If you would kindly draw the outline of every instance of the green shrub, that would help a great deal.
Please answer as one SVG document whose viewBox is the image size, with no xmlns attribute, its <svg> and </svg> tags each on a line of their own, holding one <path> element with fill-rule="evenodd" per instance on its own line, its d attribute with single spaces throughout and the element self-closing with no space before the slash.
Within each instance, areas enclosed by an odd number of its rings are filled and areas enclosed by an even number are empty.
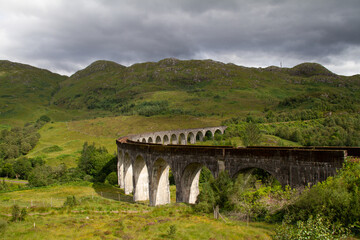
<svg viewBox="0 0 360 240">
<path fill-rule="evenodd" d="M 82 150 L 78 165 L 79 169 L 81 169 L 84 173 L 94 177 L 96 177 L 102 172 L 101 170 L 106 166 L 108 162 L 114 158 L 113 155 L 109 154 L 105 147 L 96 147 L 94 143 L 90 145 L 86 142 L 85 142 Z M 110 172 L 105 174 L 105 175 L 101 181 L 104 181 L 106 177 L 111 171 Z"/>
<path fill-rule="evenodd" d="M 18 222 L 16 221 L 21 221 L 25 220 L 25 218 L 27 214 L 26 208 L 19 209 L 21 208 L 16 204 L 12 206 L 12 216 L 11 221 Z"/>
<path fill-rule="evenodd" d="M 27 212 L 26 208 L 22 208 L 21 210 L 20 217 L 20 221 L 26 220 L 25 219 L 26 215 L 27 217 Z"/>
<path fill-rule="evenodd" d="M 41 165 L 36 167 L 30 172 L 28 179 L 29 183 L 29 185 L 36 187 L 46 186 L 51 184 L 55 183 L 54 175 L 53 174 L 53 169 L 49 166 L 45 165 Z"/>
<path fill-rule="evenodd" d="M 0 191 L 4 190 L 8 190 L 9 188 L 8 184 L 6 183 L 4 179 L 2 180 L 4 181 L 0 181 Z"/>
<path fill-rule="evenodd" d="M 74 195 L 72 196 L 67 196 L 66 200 L 63 205 L 63 207 L 73 207 L 79 204 L 78 201 L 77 201 L 75 196 Z"/>
<path fill-rule="evenodd" d="M 163 114 L 167 112 L 169 110 L 168 107 L 168 101 L 149 101 L 147 102 L 143 102 L 136 106 L 135 108 L 139 115 L 142 115 L 148 117 L 155 115 Z"/>
<path fill-rule="evenodd" d="M 14 221 L 18 221 L 18 220 L 20 217 L 20 212 L 21 214 L 20 210 L 21 211 L 19 206 L 16 204 L 12 206 L 12 216 L 11 220 Z"/>
<path fill-rule="evenodd" d="M 207 167 L 203 167 L 201 170 L 199 180 L 200 185 L 202 183 L 208 182 L 214 178 L 211 172 Z"/>
<path fill-rule="evenodd" d="M 1 170 L 1 176 L 5 177 L 14 178 L 15 176 L 15 172 L 13 168 L 13 165 L 10 163 L 5 163 Z"/>
<path fill-rule="evenodd" d="M 311 215 L 307 221 L 298 221 L 295 226 L 290 224 L 288 221 L 284 221 L 282 225 L 275 230 L 275 234 L 273 237 L 274 240 L 287 240 L 291 239 L 304 240 L 310 239 L 319 240 L 329 240 L 346 239 L 349 234 L 349 230 L 343 227 L 339 224 L 333 224 L 327 219 L 320 215 L 317 215 L 314 219 Z"/>
<path fill-rule="evenodd" d="M 112 172 L 108 175 L 107 176 L 105 182 L 110 184 L 113 185 L 117 185 L 118 183 L 117 173 L 116 172 Z"/>
<path fill-rule="evenodd" d="M 31 170 L 32 170 L 32 166 L 31 162 L 28 158 L 24 157 L 20 157 L 22 158 L 17 159 L 13 165 L 14 170 L 17 177 L 21 179 L 28 179 L 28 176 Z"/>
<path fill-rule="evenodd" d="M 262 138 L 262 134 L 259 128 L 256 124 L 252 123 L 249 123 L 245 128 L 241 135 L 241 138 L 244 146 L 254 146 L 260 144 Z"/>
<path fill-rule="evenodd" d="M 314 186 L 301 194 L 297 201 L 288 207 L 289 212 L 288 215 L 295 221 L 301 220 L 306 221 L 311 215 L 322 214 L 332 222 L 337 222 L 342 224 L 346 227 L 350 227 L 353 232 L 360 232 L 360 177 L 360 163 L 351 161 L 348 160 L 336 176 L 330 177 L 326 180 L 324 182 L 318 183 Z"/>
<path fill-rule="evenodd" d="M 43 149 L 42 152 L 46 153 L 50 153 L 55 152 L 62 151 L 63 149 L 57 145 L 54 145 Z"/>
<path fill-rule="evenodd" d="M 0 158 L 7 159 L 14 159 L 19 157 L 19 156 L 27 154 L 30 150 L 34 148 L 40 138 L 40 134 L 36 131 L 43 126 L 44 122 L 42 121 L 38 121 L 35 123 L 26 123 L 23 128 L 19 127 L 13 127 L 11 130 L 5 129 L 0 132 Z"/>
<path fill-rule="evenodd" d="M 168 232 L 168 234 L 170 237 L 174 237 L 176 234 L 177 228 L 176 230 L 176 225 L 170 225 Z"/>
<path fill-rule="evenodd" d="M 44 122 L 50 122 L 51 120 L 51 118 L 46 115 L 43 115 L 38 119 Z"/>
<path fill-rule="evenodd" d="M 215 207 L 216 202 L 215 195 L 213 190 L 209 182 L 204 182 L 206 183 L 202 184 L 202 188 L 197 198 L 196 204 L 193 207 L 196 212 L 200 212 L 211 213 L 213 210 L 214 205 Z"/>
<path fill-rule="evenodd" d="M 208 181 L 202 184 L 202 189 L 199 194 L 197 198 L 196 205 L 194 205 L 194 210 L 200 212 L 212 212 L 214 207 L 217 205 L 221 208 L 229 209 L 229 200 L 228 202 L 229 193 L 232 191 L 233 183 L 227 172 L 221 171 L 217 179 L 214 179 L 211 175 Z"/>
</svg>

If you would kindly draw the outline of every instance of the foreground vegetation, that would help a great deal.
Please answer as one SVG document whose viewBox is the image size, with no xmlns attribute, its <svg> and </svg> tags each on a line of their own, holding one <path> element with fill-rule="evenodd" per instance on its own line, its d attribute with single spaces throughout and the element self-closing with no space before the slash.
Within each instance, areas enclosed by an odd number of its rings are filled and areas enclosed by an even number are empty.
<svg viewBox="0 0 360 240">
<path fill-rule="evenodd" d="M 37 239 L 41 238 L 56 239 L 66 239 L 71 238 L 90 239 L 105 238 L 112 239 L 116 238 L 127 239 L 245 239 L 249 238 L 264 239 L 270 239 L 273 227 L 268 224 L 253 223 L 248 226 L 244 223 L 240 222 L 217 220 L 213 219 L 211 214 L 204 214 L 194 213 L 191 207 L 184 204 L 173 203 L 167 206 L 149 207 L 147 203 L 133 203 L 130 196 L 124 195 L 123 191 L 108 185 L 81 183 L 70 183 L 65 185 L 57 185 L 34 189 L 4 193 L 0 195 L 0 214 L 2 219 L 9 221 L 2 236 L 6 239 Z M 28 214 L 24 221 L 10 222 L 12 207 L 15 202 L 21 208 L 27 207 Z M 76 204 L 71 206 L 64 204 L 69 196 L 76 196 Z M 172 186 L 171 192 L 173 196 L 175 190 Z M 33 199 L 36 193 L 36 200 Z M 120 201 L 117 200 L 120 195 Z"/>
<path fill-rule="evenodd" d="M 24 222 L 27 215 L 52 216 L 57 222 L 57 217 L 73 219 L 72 213 L 78 217 L 88 219 L 91 214 L 104 213 L 110 222 L 112 218 L 108 215 L 130 212 L 132 217 L 126 214 L 126 218 L 135 218 L 134 223 L 130 221 L 128 229 L 134 229 L 133 224 L 140 224 L 136 214 L 144 214 L 139 217 L 155 222 L 141 221 L 143 225 L 136 227 L 135 233 L 131 230 L 124 232 L 124 220 L 118 220 L 122 224 L 113 236 L 127 238 L 129 232 L 130 238 L 136 233 L 136 238 L 141 238 L 141 234 L 136 231 L 143 231 L 145 236 L 149 226 L 161 221 L 173 223 L 160 228 L 151 228 L 158 233 L 153 235 L 154 239 L 165 238 L 191 239 L 206 236 L 215 236 L 228 239 L 251 236 L 250 232 L 243 233 L 240 226 L 248 225 L 253 222 L 263 222 L 259 231 L 265 234 L 256 236 L 262 239 L 270 238 L 271 234 L 277 239 L 299 238 L 306 236 L 315 236 L 314 239 L 345 239 L 351 232 L 358 235 L 360 228 L 359 194 L 360 184 L 359 180 L 360 170 L 359 159 L 349 158 L 336 176 L 307 189 L 297 189 L 283 188 L 272 176 L 260 169 L 254 169 L 250 172 L 241 173 L 234 181 L 225 172 L 221 172 L 218 178 L 214 179 L 209 171 L 204 167 L 200 178 L 201 188 L 196 205 L 192 206 L 177 204 L 155 208 L 148 207 L 148 203 L 132 203 L 132 196 L 126 196 L 123 191 L 115 187 L 117 183 L 116 168 L 116 157 L 108 153 L 104 147 L 98 147 L 93 144 L 84 143 L 77 167 L 68 169 L 64 165 L 54 169 L 44 163 L 40 163 L 30 171 L 28 178 L 29 184 L 25 186 L 12 187 L 5 181 L 1 184 L 3 193 L 0 198 L 3 202 L 3 210 L 8 212 L 17 209 L 18 215 L 12 218 L 21 219 L 13 222 Z M 207 233 L 198 232 L 194 233 L 189 230 L 183 230 L 184 226 L 192 227 L 182 222 L 195 221 L 194 225 L 208 224 L 217 230 L 216 224 L 225 225 L 220 227 L 226 229 L 230 226 L 229 232 L 224 233 L 219 230 L 219 234 L 206 228 Z M 220 223 L 210 219 L 216 206 L 220 206 L 221 218 Z M 175 201 L 175 186 L 171 186 L 172 201 Z M 113 234 L 112 230 L 106 230 L 98 236 Z M 56 224 L 49 227 L 51 232 L 58 226 Z M 110 225 L 101 225 L 107 229 L 112 229 Z M 279 224 L 284 223 L 278 228 L 274 228 L 274 224 Z M 318 224 L 317 228 L 312 228 L 313 222 Z M 167 233 L 161 232 L 160 229 L 167 229 Z M 90 237 L 86 231 L 81 234 Z M 82 225 L 88 222 L 79 220 Z M 320 238 L 321 234 L 329 238 Z M 4 216 L 11 216 L 6 212 Z M 179 226 L 183 232 L 179 233 Z M 36 220 L 42 224 L 42 220 Z M 71 222 L 77 223 L 76 219 Z"/>
<path fill-rule="evenodd" d="M 253 169 L 251 172 L 240 174 L 235 181 L 229 177 L 227 173 L 222 172 L 217 179 L 213 179 L 210 173 L 206 175 L 209 177 L 203 177 L 202 189 L 199 195 L 194 209 L 199 212 L 212 212 L 215 206 L 219 206 L 224 214 L 236 219 L 246 221 L 264 221 L 270 223 L 277 223 L 282 222 L 283 225 L 277 229 L 275 239 L 344 239 L 351 233 L 356 234 L 360 234 L 360 163 L 359 159 L 353 158 L 348 158 L 343 167 L 337 175 L 306 189 L 292 189 L 288 188 L 282 189 L 281 185 L 267 173 L 259 169 Z M 292 224 L 296 224 L 295 228 Z"/>
</svg>

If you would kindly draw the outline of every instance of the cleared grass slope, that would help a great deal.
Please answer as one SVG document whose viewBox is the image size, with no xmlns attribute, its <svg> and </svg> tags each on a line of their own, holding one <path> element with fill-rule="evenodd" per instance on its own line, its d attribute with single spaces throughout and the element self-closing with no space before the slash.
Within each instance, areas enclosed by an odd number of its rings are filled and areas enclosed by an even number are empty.
<svg viewBox="0 0 360 240">
<path fill-rule="evenodd" d="M 223 119 L 216 117 L 197 118 L 197 117 L 180 115 L 175 117 L 165 116 L 144 117 L 142 116 L 128 116 L 108 117 L 67 122 L 61 122 L 49 123 L 42 127 L 39 132 L 41 136 L 39 142 L 33 150 L 27 155 L 30 157 L 43 156 L 49 165 L 56 166 L 63 162 L 69 167 L 76 167 L 76 161 L 80 155 L 84 142 L 95 143 L 99 146 L 105 146 L 110 153 L 116 152 L 116 148 L 115 139 L 124 135 L 175 129 L 194 128 L 208 126 L 218 126 Z"/>
</svg>

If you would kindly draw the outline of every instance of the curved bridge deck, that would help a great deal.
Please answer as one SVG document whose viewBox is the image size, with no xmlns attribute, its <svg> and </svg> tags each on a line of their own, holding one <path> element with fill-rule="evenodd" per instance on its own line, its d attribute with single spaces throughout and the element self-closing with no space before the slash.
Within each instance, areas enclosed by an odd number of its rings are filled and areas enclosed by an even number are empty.
<svg viewBox="0 0 360 240">
<path fill-rule="evenodd" d="M 199 179 L 201 168 L 205 165 L 216 178 L 220 171 L 226 171 L 233 177 L 243 170 L 251 168 L 260 168 L 270 173 L 283 185 L 289 185 L 293 187 L 314 184 L 336 174 L 337 169 L 341 168 L 345 158 L 350 153 L 355 156 L 360 156 L 360 148 L 324 147 L 311 148 L 265 147 L 234 148 L 230 146 L 204 146 L 184 145 L 201 140 L 206 136 L 210 137 L 216 134 L 223 134 L 227 127 L 220 127 L 197 129 L 189 129 L 142 134 L 121 138 L 116 141 L 118 149 L 118 180 L 120 187 L 124 189 L 127 194 L 133 192 L 134 200 L 138 201 L 149 200 L 152 206 L 170 203 L 169 174 L 170 167 L 175 179 L 177 202 L 195 203 L 199 190 Z M 154 138 L 158 144 L 151 143 Z"/>
</svg>

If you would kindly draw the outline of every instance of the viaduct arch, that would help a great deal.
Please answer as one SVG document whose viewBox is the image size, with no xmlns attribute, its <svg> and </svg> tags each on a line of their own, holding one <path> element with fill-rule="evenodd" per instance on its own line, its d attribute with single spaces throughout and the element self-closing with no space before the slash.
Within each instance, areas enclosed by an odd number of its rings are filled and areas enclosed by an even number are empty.
<svg viewBox="0 0 360 240">
<path fill-rule="evenodd" d="M 118 181 L 120 188 L 124 189 L 126 194 L 133 192 L 134 201 L 149 200 L 151 206 L 166 204 L 170 203 L 169 174 L 170 167 L 175 178 L 176 190 L 176 202 L 195 203 L 199 190 L 199 178 L 201 169 L 204 165 L 210 170 L 215 178 L 219 175 L 220 171 L 226 171 L 232 176 L 236 176 L 239 171 L 250 168 L 259 168 L 268 172 L 276 178 L 283 186 L 288 185 L 292 187 L 314 184 L 336 174 L 337 169 L 341 168 L 345 158 L 350 153 L 354 156 L 360 156 L 360 148 L 323 147 L 315 148 L 263 147 L 234 148 L 230 146 L 207 146 L 187 145 L 202 140 L 206 136 L 224 133 L 226 126 L 221 127 L 190 129 L 156 132 L 123 137 L 116 140 L 118 152 Z"/>
</svg>

